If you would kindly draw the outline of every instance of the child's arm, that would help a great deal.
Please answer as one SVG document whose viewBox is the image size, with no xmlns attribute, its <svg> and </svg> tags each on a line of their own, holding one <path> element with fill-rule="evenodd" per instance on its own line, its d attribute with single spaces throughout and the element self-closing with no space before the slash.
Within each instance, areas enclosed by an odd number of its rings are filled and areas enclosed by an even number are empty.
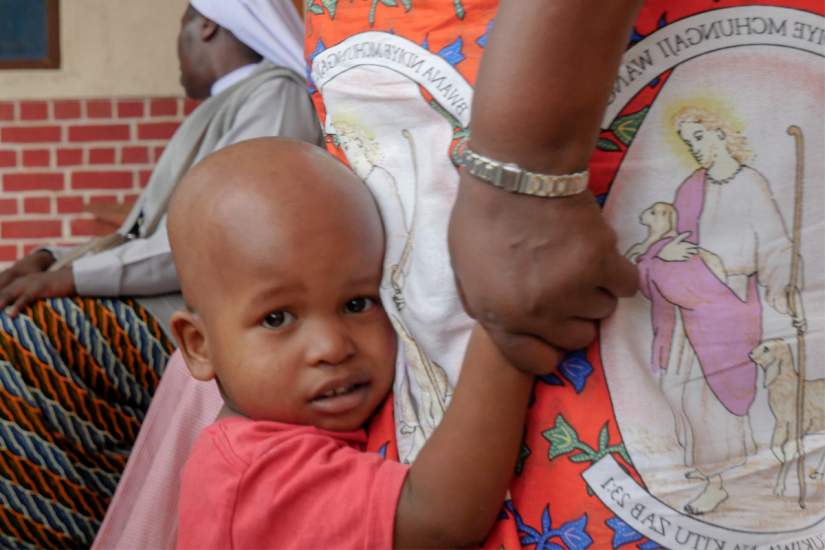
<svg viewBox="0 0 825 550">
<path fill-rule="evenodd" d="M 490 530 L 499 512 L 515 467 L 523 432 L 524 417 L 533 381 L 532 375 L 520 371 L 507 363 L 484 330 L 477 325 L 471 337 L 455 393 L 442 421 L 411 467 L 403 486 L 396 511 L 394 544 L 395 548 L 453 548 L 478 545 Z"/>
</svg>

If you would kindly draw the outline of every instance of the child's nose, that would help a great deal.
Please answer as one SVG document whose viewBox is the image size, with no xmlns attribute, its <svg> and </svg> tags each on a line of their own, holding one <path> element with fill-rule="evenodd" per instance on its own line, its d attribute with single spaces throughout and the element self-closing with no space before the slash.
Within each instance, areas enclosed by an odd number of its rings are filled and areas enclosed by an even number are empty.
<svg viewBox="0 0 825 550">
<path fill-rule="evenodd" d="M 308 330 L 307 361 L 309 365 L 315 366 L 340 364 L 355 354 L 356 347 L 344 322 L 340 320 L 318 321 L 310 332 Z"/>
</svg>

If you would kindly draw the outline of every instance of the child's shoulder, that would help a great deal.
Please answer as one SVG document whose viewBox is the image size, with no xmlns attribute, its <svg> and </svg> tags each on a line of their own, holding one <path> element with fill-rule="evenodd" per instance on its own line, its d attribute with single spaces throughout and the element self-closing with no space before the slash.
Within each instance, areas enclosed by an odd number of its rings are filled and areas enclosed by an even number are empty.
<svg viewBox="0 0 825 550">
<path fill-rule="evenodd" d="M 299 460 L 310 460 L 319 453 L 323 455 L 346 449 L 362 451 L 366 441 L 366 436 L 363 430 L 352 432 L 333 432 L 322 430 L 313 426 L 298 425 L 269 421 L 260 421 L 237 417 L 230 417 L 216 421 L 202 432 L 193 450 L 193 454 L 208 452 L 222 455 L 223 460 L 239 467 L 245 468 L 262 461 L 266 462 L 277 460 L 282 463 L 288 457 Z"/>
</svg>

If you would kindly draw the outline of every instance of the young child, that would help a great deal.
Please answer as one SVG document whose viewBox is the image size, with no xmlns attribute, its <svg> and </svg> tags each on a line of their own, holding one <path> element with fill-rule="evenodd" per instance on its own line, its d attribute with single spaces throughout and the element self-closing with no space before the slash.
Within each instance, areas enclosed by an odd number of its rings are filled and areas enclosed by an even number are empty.
<svg viewBox="0 0 825 550">
<path fill-rule="evenodd" d="M 298 141 L 267 138 L 243 142 L 219 151 L 196 166 L 181 183 L 170 205 L 168 230 L 177 270 L 188 308 L 173 315 L 172 327 L 191 373 L 197 380 L 216 380 L 227 403 L 217 422 L 201 433 L 183 473 L 179 513 L 179 548 L 392 548 L 462 547 L 479 544 L 495 522 L 516 462 L 532 378 L 506 363 L 483 331 L 477 327 L 471 338 L 462 372 L 444 420 L 410 467 L 364 451 L 364 426 L 392 388 L 396 352 L 395 334 L 378 296 L 382 274 L 383 232 L 378 210 L 367 188 L 348 169 L 321 149 Z"/>
</svg>

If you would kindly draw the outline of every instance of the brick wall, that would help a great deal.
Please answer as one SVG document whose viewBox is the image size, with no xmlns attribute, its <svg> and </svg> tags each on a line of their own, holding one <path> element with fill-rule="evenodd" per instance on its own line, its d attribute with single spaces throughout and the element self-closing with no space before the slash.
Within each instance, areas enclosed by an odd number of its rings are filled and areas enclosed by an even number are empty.
<svg viewBox="0 0 825 550">
<path fill-rule="evenodd" d="M 0 101 L 0 241 L 0 269 L 43 244 L 76 244 L 109 229 L 95 221 L 83 208 L 95 202 L 127 203 L 133 201 L 146 184 L 152 168 L 170 137 L 181 121 L 197 104 L 181 98 L 131 98 L 127 99 L 81 99 Z"/>
</svg>

